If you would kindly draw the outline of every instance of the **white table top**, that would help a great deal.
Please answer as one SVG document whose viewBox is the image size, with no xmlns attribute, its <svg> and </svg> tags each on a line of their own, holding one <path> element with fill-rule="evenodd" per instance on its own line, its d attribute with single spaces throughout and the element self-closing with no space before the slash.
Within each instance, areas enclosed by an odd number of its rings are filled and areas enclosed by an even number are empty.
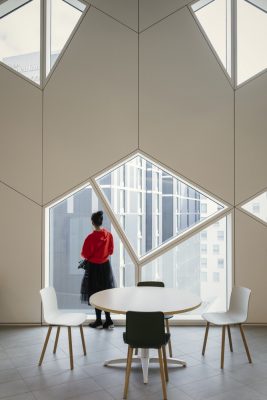
<svg viewBox="0 0 267 400">
<path fill-rule="evenodd" d="M 150 312 L 161 311 L 165 314 L 176 314 L 186 312 L 198 308 L 201 304 L 201 299 L 189 292 L 180 290 L 174 288 L 158 287 L 129 287 L 125 288 L 119 288 L 104 290 L 95 294 L 90 297 L 90 304 L 94 307 L 102 310 L 120 314 L 126 314 L 127 311 L 137 311 Z"/>
</svg>

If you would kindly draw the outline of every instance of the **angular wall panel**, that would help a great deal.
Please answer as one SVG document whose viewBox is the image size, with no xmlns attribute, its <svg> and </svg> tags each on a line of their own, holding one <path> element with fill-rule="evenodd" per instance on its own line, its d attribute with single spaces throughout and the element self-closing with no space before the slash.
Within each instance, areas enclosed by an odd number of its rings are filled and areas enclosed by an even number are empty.
<svg viewBox="0 0 267 400">
<path fill-rule="evenodd" d="M 175 11 L 183 7 L 191 1 L 189 0 L 139 0 L 139 30 L 141 31 L 147 28 L 153 24 L 159 21 Z"/>
<path fill-rule="evenodd" d="M 177 12 L 140 35 L 140 148 L 207 190 L 228 202 L 233 204 L 234 192 L 234 131 L 234 99 L 233 91 L 221 68 L 200 32 L 195 21 L 186 7 Z"/>
<path fill-rule="evenodd" d="M 91 4 L 100 10 L 106 13 L 119 21 L 128 26 L 138 32 L 138 0 L 91 0 Z"/>
<path fill-rule="evenodd" d="M 238 286 L 244 286 L 249 287 L 252 291 L 248 322 L 263 323 L 267 323 L 267 309 L 264 300 L 266 296 L 267 288 L 266 271 L 267 249 L 266 245 L 267 239 L 267 227 L 242 212 L 237 210 L 236 213 L 235 242 L 236 248 L 235 261 L 235 284 Z"/>
<path fill-rule="evenodd" d="M 267 72 L 236 90 L 236 202 L 237 204 L 247 199 L 267 187 L 267 175 L 266 177 L 267 161 L 266 153 L 267 145 L 267 120 L 266 115 L 267 93 Z"/>
<path fill-rule="evenodd" d="M 0 128 L 1 132 L 0 143 L 0 180 L 39 203 L 41 204 L 42 198 L 42 111 L 42 94 L 40 90 L 8 70 L 4 67 L 0 66 L 0 103 L 1 117 Z"/>
<path fill-rule="evenodd" d="M 39 290 L 41 286 L 41 218 L 42 212 L 40 207 L 15 191 L 6 187 L 6 186 L 0 183 L 0 225 L 2 230 L 0 244 L 1 261 L 0 266 L 0 323 L 36 323 L 41 321 L 41 307 Z"/>
<path fill-rule="evenodd" d="M 94 8 L 90 8 L 66 52 L 45 89 L 44 98 L 44 201 L 47 202 L 72 188 L 88 178 L 88 177 L 136 149 L 137 141 L 137 34 L 113 20 Z"/>
</svg>

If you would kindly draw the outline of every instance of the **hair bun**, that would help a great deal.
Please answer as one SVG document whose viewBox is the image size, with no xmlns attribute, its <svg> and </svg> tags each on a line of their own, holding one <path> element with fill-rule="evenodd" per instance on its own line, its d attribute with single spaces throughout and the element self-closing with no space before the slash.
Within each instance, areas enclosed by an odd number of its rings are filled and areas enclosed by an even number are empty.
<svg viewBox="0 0 267 400">
<path fill-rule="evenodd" d="M 103 211 L 101 210 L 96 213 L 97 215 L 102 217 L 103 215 Z"/>
</svg>

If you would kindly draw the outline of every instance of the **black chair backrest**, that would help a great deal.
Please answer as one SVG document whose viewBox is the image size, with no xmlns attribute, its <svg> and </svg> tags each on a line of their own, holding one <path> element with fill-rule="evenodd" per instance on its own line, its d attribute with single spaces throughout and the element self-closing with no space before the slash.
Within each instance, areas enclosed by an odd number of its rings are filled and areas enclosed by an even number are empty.
<svg viewBox="0 0 267 400">
<path fill-rule="evenodd" d="M 163 282 L 159 281 L 144 281 L 142 282 L 138 282 L 137 285 L 139 287 L 145 286 L 156 287 L 163 287 L 165 286 Z"/>
<path fill-rule="evenodd" d="M 138 312 L 130 311 L 126 313 L 126 343 L 132 347 L 137 348 L 160 348 L 165 342 L 164 314 L 161 312 Z"/>
</svg>

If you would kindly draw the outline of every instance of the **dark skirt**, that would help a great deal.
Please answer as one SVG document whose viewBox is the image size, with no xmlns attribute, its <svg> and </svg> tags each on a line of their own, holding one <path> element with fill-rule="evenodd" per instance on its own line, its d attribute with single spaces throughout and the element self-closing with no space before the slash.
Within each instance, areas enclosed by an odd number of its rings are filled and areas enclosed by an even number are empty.
<svg viewBox="0 0 267 400">
<path fill-rule="evenodd" d="M 107 289 L 115 288 L 116 286 L 111 266 L 110 261 L 106 261 L 105 263 L 99 264 L 88 262 L 88 264 L 83 277 L 81 285 L 81 303 L 88 303 L 90 306 L 89 300 L 90 296 L 100 291 Z"/>
</svg>

